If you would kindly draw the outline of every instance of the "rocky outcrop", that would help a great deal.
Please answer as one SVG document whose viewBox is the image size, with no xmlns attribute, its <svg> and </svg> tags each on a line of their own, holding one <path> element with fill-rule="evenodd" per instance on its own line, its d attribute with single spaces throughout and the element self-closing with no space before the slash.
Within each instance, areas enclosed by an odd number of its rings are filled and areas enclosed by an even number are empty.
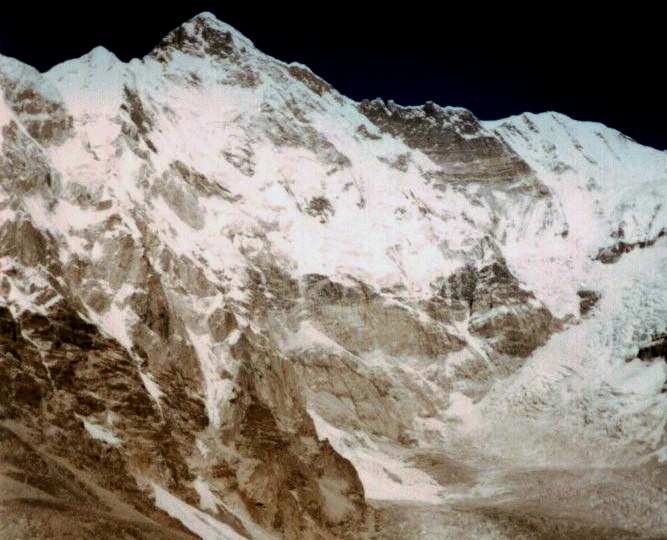
<svg viewBox="0 0 667 540">
<path fill-rule="evenodd" d="M 595 306 L 601 297 L 599 293 L 595 291 L 587 289 L 581 289 L 577 291 L 577 294 L 580 299 L 580 308 L 579 306 L 580 313 L 582 317 L 588 316 L 591 311 Z"/>
<path fill-rule="evenodd" d="M 8 105 L 21 122 L 28 134 L 39 143 L 45 146 L 60 144 L 73 134 L 73 118 L 55 97 L 52 89 L 40 82 L 37 75 L 26 67 L 26 72 L 21 79 L 16 79 L 7 73 L 3 73 L 3 66 L 0 64 L 0 92 L 3 92 Z"/>
<path fill-rule="evenodd" d="M 455 335 L 449 335 L 446 328 L 434 321 L 423 321 L 415 311 L 405 304 L 392 301 L 360 281 L 346 286 L 325 276 L 312 274 L 304 276 L 304 288 L 305 306 L 309 314 L 309 319 L 328 336 L 345 349 L 356 355 L 371 351 L 380 350 L 391 356 L 410 355 L 436 357 L 461 349 L 465 343 Z"/>
<path fill-rule="evenodd" d="M 560 328 L 559 323 L 551 314 L 535 297 L 533 293 L 522 288 L 501 257 L 487 262 L 478 268 L 471 264 L 468 264 L 444 279 L 436 283 L 437 291 L 428 304 L 429 311 L 436 317 L 450 317 L 461 320 L 467 320 L 470 333 L 483 337 L 498 354 L 524 358 L 531 354 L 536 348 L 545 343 L 552 333 Z"/>
<path fill-rule="evenodd" d="M 332 91 L 332 87 L 304 66 L 296 64 L 290 64 L 288 68 L 290 75 L 300 81 L 312 91 L 319 96 Z"/>
<path fill-rule="evenodd" d="M 637 358 L 644 360 L 652 360 L 657 358 L 661 358 L 667 361 L 667 333 L 663 333 L 654 337 L 648 345 L 641 347 L 637 353 Z"/>
<path fill-rule="evenodd" d="M 123 134 L 132 142 L 131 146 L 141 159 L 147 157 L 139 151 L 136 146 L 143 142 L 151 152 L 155 153 L 157 150 L 149 137 L 154 121 L 149 113 L 145 108 L 138 94 L 126 86 L 123 87 L 124 101 L 119 108 L 129 116 L 129 122 L 123 123 L 122 130 Z"/>
<path fill-rule="evenodd" d="M 94 326 L 84 321 L 66 304 L 62 303 L 51 309 L 47 316 L 31 313 L 16 317 L 4 306 L 1 311 L 2 323 L 0 377 L 3 389 L 0 399 L 1 422 L 23 432 L 22 454 L 29 454 L 34 447 L 76 470 L 76 475 L 85 475 L 93 485 L 133 508 L 156 528 L 159 523 L 174 524 L 154 508 L 151 500 L 138 486 L 137 479 L 143 475 L 161 478 L 175 490 L 191 500 L 193 491 L 186 485 L 190 478 L 185 461 L 188 439 L 176 440 L 177 422 L 167 410 L 160 410 L 144 389 L 136 364 L 118 344 L 102 336 Z M 18 477 L 25 484 L 43 491 L 42 482 L 53 482 L 66 473 L 53 470 L 45 473 L 34 471 L 35 479 Z M 96 497 L 71 499 L 58 493 L 52 493 L 59 501 L 77 505 L 80 511 L 97 504 Z M 78 483 L 68 471 L 65 488 Z M 11 464 L 11 460 L 2 462 L 4 467 Z M 98 439 L 90 435 L 97 432 Z"/>
<path fill-rule="evenodd" d="M 208 17 L 200 14 L 187 24 L 181 26 L 169 34 L 151 53 L 155 58 L 163 62 L 168 61 L 170 51 L 175 50 L 191 55 L 200 57 L 213 56 L 220 60 L 226 59 L 235 51 L 233 38 L 230 32 L 221 31 L 207 23 Z"/>
<path fill-rule="evenodd" d="M 364 520 L 365 508 L 363 488 L 352 465 L 333 450 L 327 441 L 319 441 L 311 419 L 305 411 L 303 396 L 295 370 L 289 362 L 280 358 L 269 347 L 257 344 L 258 337 L 243 333 L 231 350 L 232 355 L 242 363 L 235 381 L 238 389 L 223 420 L 220 439 L 229 445 L 228 458 L 216 463 L 211 473 L 217 479 L 221 469 L 227 471 L 220 481 L 239 491 L 253 518 L 266 529 L 279 531 L 282 537 L 295 539 L 308 537 L 319 528 L 336 530 L 342 535 Z"/>
<path fill-rule="evenodd" d="M 115 341 L 104 336 L 95 325 L 84 320 L 65 299 L 52 304 L 44 314 L 27 311 L 16 317 L 6 306 L 0 310 L 2 341 L 0 376 L 3 389 L 0 402 L 2 417 L 30 433 L 31 440 L 92 479 L 96 487 L 105 490 L 128 505 L 152 527 L 171 521 L 154 508 L 143 484 L 150 478 L 189 504 L 197 505 L 191 456 L 198 454 L 197 435 L 208 430 L 209 422 L 201 394 L 203 385 L 195 353 L 187 343 L 187 331 L 176 314 L 154 269 L 145 261 L 141 293 L 132 294 L 129 304 L 138 318 L 133 327 L 131 353 Z M 255 523 L 286 538 L 307 538 L 318 530 L 349 531 L 365 519 L 364 490 L 352 465 L 317 437 L 312 421 L 305 411 L 296 373 L 268 344 L 258 345 L 263 339 L 244 332 L 229 351 L 241 367 L 234 378 L 235 388 L 218 434 L 210 441 L 206 456 L 197 458 L 196 474 L 206 477 L 215 490 L 237 494 Z M 232 312 L 222 316 L 219 339 L 224 339 L 239 326 Z M 248 534 L 241 523 L 221 507 L 216 517 L 244 534 Z"/>
<path fill-rule="evenodd" d="M 0 128 L 2 135 L 2 152 L 0 156 L 0 163 L 6 183 L 4 189 L 17 195 L 26 195 L 33 192 L 47 193 L 58 188 L 58 174 L 48 166 L 44 152 L 16 122 L 12 120 Z"/>
<path fill-rule="evenodd" d="M 154 48 L 149 57 L 163 64 L 169 64 L 175 52 L 198 58 L 209 58 L 217 62 L 224 63 L 228 68 L 227 81 L 232 84 L 247 88 L 253 88 L 259 85 L 260 76 L 246 59 L 245 54 L 252 45 L 250 41 L 230 29 L 222 29 L 214 16 L 209 13 L 202 13 L 173 31 Z M 200 83 L 196 73 L 191 73 L 187 81 L 195 87 Z"/>
<path fill-rule="evenodd" d="M 470 111 L 457 108 L 443 108 L 430 102 L 421 107 L 402 107 L 391 101 L 387 102 L 378 99 L 371 101 L 362 101 L 358 109 L 383 132 L 388 133 L 403 140 L 410 147 L 422 151 L 441 168 L 437 175 L 438 179 L 448 182 L 508 182 L 531 174 L 531 168 L 499 139 L 484 130 Z"/>
<path fill-rule="evenodd" d="M 594 259 L 606 264 L 616 263 L 623 255 L 637 249 L 642 249 L 654 245 L 660 238 L 664 237 L 667 233 L 665 229 L 661 229 L 654 237 L 634 242 L 627 242 L 622 239 L 622 234 L 614 244 L 600 249 Z"/>
</svg>

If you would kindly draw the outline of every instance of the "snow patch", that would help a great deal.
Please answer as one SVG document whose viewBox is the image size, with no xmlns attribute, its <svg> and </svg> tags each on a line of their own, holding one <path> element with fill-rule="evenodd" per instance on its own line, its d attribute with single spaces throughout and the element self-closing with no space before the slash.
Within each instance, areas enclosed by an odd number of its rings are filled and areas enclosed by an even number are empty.
<svg viewBox="0 0 667 540">
<path fill-rule="evenodd" d="M 122 441 L 118 438 L 109 430 L 87 419 L 83 418 L 82 420 L 85 428 L 92 438 L 106 443 L 112 446 L 116 447 L 121 445 Z"/>
<path fill-rule="evenodd" d="M 207 333 L 198 334 L 188 329 L 188 334 L 197 354 L 202 371 L 204 382 L 206 410 L 212 427 L 216 429 L 220 427 L 220 408 L 231 398 L 235 385 L 231 378 L 236 372 L 238 367 L 228 350 L 229 343 L 214 346 L 211 336 Z"/>
<path fill-rule="evenodd" d="M 318 349 L 330 351 L 337 353 L 350 354 L 345 349 L 314 326 L 310 320 L 301 321 L 297 331 L 288 335 L 285 340 L 282 349 L 286 352 L 300 351 L 312 349 Z"/>
<path fill-rule="evenodd" d="M 202 457 L 206 458 L 209 454 L 209 450 L 206 444 L 200 439 L 196 439 L 196 446 Z"/>
<path fill-rule="evenodd" d="M 364 488 L 365 496 L 369 499 L 437 503 L 441 502 L 442 487 L 425 473 L 402 462 L 401 457 L 393 454 L 390 445 L 381 445 L 373 440 L 365 433 L 349 433 L 332 426 L 310 408 L 308 411 L 314 422 L 319 439 L 327 439 L 337 452 L 351 461 L 357 471 Z"/>
<path fill-rule="evenodd" d="M 194 488 L 198 494 L 200 499 L 199 505 L 201 509 L 213 512 L 217 512 L 218 508 L 223 505 L 218 497 L 214 495 L 207 483 L 202 478 L 198 476 L 193 483 Z"/>
<path fill-rule="evenodd" d="M 217 520 L 204 512 L 193 507 L 176 497 L 158 485 L 154 483 L 152 484 L 156 506 L 164 511 L 171 516 L 177 519 L 189 530 L 199 536 L 204 540 L 246 540 L 246 538 L 235 531 L 229 526 Z"/>
<path fill-rule="evenodd" d="M 449 397 L 450 401 L 450 405 L 444 414 L 445 419 L 454 419 L 460 422 L 459 430 L 465 433 L 479 428 L 482 424 L 483 419 L 478 411 L 474 406 L 473 400 L 467 396 L 459 392 L 452 392 Z"/>
<path fill-rule="evenodd" d="M 140 377 L 145 388 L 153 400 L 160 406 L 160 398 L 164 395 L 159 386 L 153 379 L 151 374 L 139 371 Z"/>
</svg>

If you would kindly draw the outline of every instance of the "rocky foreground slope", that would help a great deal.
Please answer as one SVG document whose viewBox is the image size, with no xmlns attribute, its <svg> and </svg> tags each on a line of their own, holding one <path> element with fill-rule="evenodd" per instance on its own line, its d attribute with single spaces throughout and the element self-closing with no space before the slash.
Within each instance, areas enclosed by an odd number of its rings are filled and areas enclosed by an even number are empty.
<svg viewBox="0 0 667 540">
<path fill-rule="evenodd" d="M 42 74 L 12 58 L 0 58 L 0 538 L 656 538 L 667 536 L 667 397 L 665 347 L 667 324 L 667 154 L 640 146 L 612 129 L 550 113 L 480 123 L 468 110 L 438 106 L 404 107 L 380 100 L 353 103 L 300 64 L 286 64 L 263 54 L 234 29 L 204 12 L 170 34 L 145 58 L 124 63 L 102 47 Z"/>
</svg>

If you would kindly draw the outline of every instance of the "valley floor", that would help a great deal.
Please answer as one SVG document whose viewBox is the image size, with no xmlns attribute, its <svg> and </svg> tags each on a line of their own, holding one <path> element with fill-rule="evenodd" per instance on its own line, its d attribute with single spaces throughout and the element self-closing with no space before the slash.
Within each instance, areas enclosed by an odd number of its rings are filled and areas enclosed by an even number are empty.
<svg viewBox="0 0 667 540">
<path fill-rule="evenodd" d="M 374 512 L 374 523 L 370 538 L 391 540 L 452 539 L 640 539 L 667 539 L 667 475 L 664 467 L 650 466 L 628 469 L 536 469 L 486 470 L 474 471 L 465 466 L 458 466 L 447 456 L 430 455 L 421 460 L 422 466 L 443 485 L 443 504 L 435 504 L 389 501 L 370 501 Z"/>
</svg>

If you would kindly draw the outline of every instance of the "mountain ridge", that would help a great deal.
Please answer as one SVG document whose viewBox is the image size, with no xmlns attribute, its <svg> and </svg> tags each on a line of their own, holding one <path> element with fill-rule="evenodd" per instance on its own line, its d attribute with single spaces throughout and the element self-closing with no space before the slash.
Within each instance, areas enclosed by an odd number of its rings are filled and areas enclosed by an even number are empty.
<svg viewBox="0 0 667 540">
<path fill-rule="evenodd" d="M 229 32 L 238 38 L 242 38 L 244 42 L 254 48 L 254 43 L 235 28 L 219 19 L 211 12 L 205 11 L 196 15 L 171 31 L 163 41 L 179 31 L 188 25 L 199 23 L 222 29 Z M 128 62 L 122 62 L 113 52 L 103 45 L 98 45 L 85 54 L 78 58 L 70 59 L 55 65 L 40 73 L 43 75 L 56 68 L 65 64 L 79 60 L 97 52 L 100 56 L 107 57 L 111 56 L 120 63 L 127 65 L 134 61 L 140 61 L 150 56 L 160 47 L 158 43 L 152 51 L 140 58 L 136 57 Z M 503 120 L 508 120 L 516 116 L 531 115 L 542 115 L 559 114 L 573 121 L 574 119 L 557 111 L 547 110 L 538 113 L 527 111 L 510 116 L 493 120 L 485 120 L 481 121 L 489 124 Z M 264 56 L 268 56 L 278 62 L 288 65 L 294 65 L 312 72 L 307 66 L 298 62 L 284 62 L 266 53 L 260 51 Z M 428 101 L 422 104 L 409 105 L 395 104 L 403 109 L 421 108 L 432 102 Z M 592 120 L 575 120 L 579 122 L 598 124 L 602 127 L 618 131 L 614 128 Z M 472 112 L 468 108 L 457 106 L 443 106 L 435 103 L 438 107 L 452 109 L 462 109 Z M 16 59 L 0 54 L 3 58 L 15 60 L 25 66 L 30 66 Z M 666 152 L 667 148 L 662 150 L 649 146 L 636 143 L 660 152 Z M 381 97 L 369 98 L 360 101 L 385 100 Z M 637 142 L 627 135 L 623 134 L 634 142 Z M 395 102 L 389 98 L 388 103 Z M 332 86 L 325 81 L 326 86 Z"/>
<path fill-rule="evenodd" d="M 207 12 L 176 29 L 144 59 L 123 63 L 102 49 L 41 73 L 0 57 L 0 170 L 3 176 L 0 237 L 3 359 L 0 374 L 8 389 L 0 397 L 6 463 L 18 463 L 7 450 L 21 434 L 25 456 L 34 451 L 77 465 L 81 473 L 155 523 L 207 537 L 306 538 L 389 534 L 371 501 L 446 505 L 453 499 L 505 509 L 500 495 L 513 479 L 498 480 L 495 468 L 629 466 L 648 476 L 665 465 L 665 363 L 645 352 L 665 328 L 664 286 L 658 272 L 665 260 L 667 156 L 631 142 L 613 130 L 547 113 L 480 123 L 467 109 L 349 101 L 303 66 L 282 63 L 255 50 L 248 40 Z M 645 512 L 655 488 L 648 481 L 644 499 L 620 488 L 609 496 Z M 613 526 L 663 534 L 664 519 L 641 524 L 627 511 Z M 477 512 L 471 538 L 486 526 L 503 539 L 502 520 Z M 453 467 L 467 494 L 434 473 L 444 467 Z M 590 527 L 610 526 L 608 515 L 591 509 Z M 93 499 L 76 491 L 70 500 L 84 509 Z M 605 248 L 620 256 L 607 262 L 596 258 Z M 563 523 L 582 518 L 570 507 Z M 27 476 L 26 485 L 40 487 L 40 481 Z"/>
</svg>

